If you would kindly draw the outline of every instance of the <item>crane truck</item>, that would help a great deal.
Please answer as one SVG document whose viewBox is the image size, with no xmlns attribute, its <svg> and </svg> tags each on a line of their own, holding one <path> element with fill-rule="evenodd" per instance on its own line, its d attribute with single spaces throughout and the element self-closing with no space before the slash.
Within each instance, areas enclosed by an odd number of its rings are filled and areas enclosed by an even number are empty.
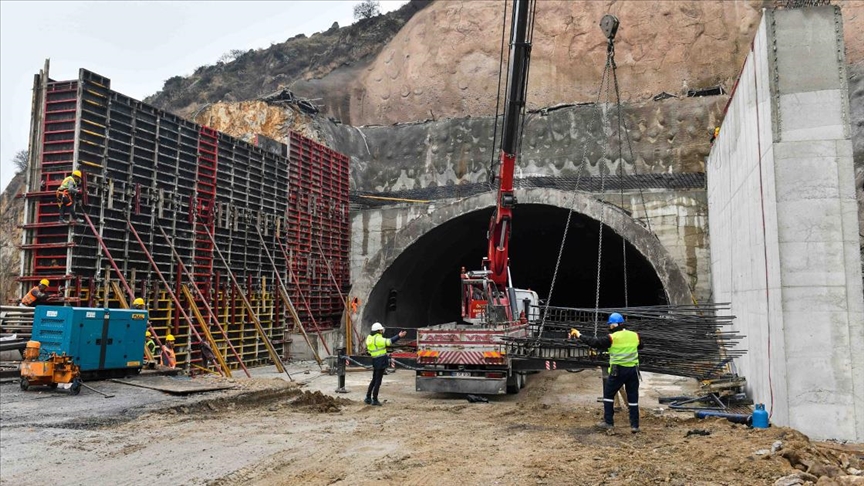
<svg viewBox="0 0 864 486">
<path fill-rule="evenodd" d="M 525 383 L 525 373 L 514 368 L 506 343 L 507 338 L 526 338 L 531 334 L 530 324 L 539 317 L 539 300 L 536 292 L 513 287 L 509 266 L 509 247 L 514 207 L 517 203 L 513 183 L 523 108 L 525 104 L 530 48 L 528 37 L 530 0 L 514 0 L 505 106 L 503 118 L 496 206 L 489 223 L 487 256 L 483 257 L 482 270 L 461 271 L 461 293 L 462 321 L 429 326 L 417 329 L 416 391 L 482 394 L 518 393 Z"/>
</svg>

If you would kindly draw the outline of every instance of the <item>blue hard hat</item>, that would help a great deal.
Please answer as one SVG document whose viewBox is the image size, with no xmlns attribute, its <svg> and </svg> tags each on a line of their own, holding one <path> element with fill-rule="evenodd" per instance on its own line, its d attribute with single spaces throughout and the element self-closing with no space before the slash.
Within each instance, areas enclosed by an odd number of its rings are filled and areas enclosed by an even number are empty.
<svg viewBox="0 0 864 486">
<path fill-rule="evenodd" d="M 608 324 L 615 324 L 624 323 L 624 319 L 622 315 L 618 313 L 613 313 L 609 316 L 608 320 Z"/>
</svg>

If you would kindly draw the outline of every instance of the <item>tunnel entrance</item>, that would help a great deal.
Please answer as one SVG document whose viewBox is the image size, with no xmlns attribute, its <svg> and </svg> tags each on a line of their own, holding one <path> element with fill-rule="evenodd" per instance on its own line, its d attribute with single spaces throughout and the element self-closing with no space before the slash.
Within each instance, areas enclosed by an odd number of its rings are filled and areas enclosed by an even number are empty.
<svg viewBox="0 0 864 486">
<path fill-rule="evenodd" d="M 380 321 L 387 327 L 402 327 L 413 328 L 460 320 L 460 268 L 479 270 L 486 251 L 486 229 L 492 214 L 492 207 L 466 213 L 444 222 L 427 232 L 404 250 L 384 272 L 369 296 L 364 314 L 364 322 Z M 521 204 L 514 209 L 510 256 L 513 282 L 516 287 L 535 290 L 544 301 L 548 296 L 568 210 L 555 206 L 540 204 Z M 649 261 L 627 241 L 608 227 L 604 225 L 600 285 L 600 307 L 621 307 L 625 306 L 624 264 L 626 254 L 628 306 L 641 306 L 667 304 L 666 293 L 660 279 Z M 551 303 L 555 306 L 594 308 L 598 257 L 599 221 L 579 213 L 573 213 Z"/>
</svg>

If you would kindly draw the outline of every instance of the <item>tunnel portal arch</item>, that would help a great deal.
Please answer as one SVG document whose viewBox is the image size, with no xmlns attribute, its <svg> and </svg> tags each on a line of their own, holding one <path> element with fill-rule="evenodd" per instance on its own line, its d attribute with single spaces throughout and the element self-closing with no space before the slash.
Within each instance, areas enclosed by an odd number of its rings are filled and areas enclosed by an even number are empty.
<svg viewBox="0 0 864 486">
<path fill-rule="evenodd" d="M 544 188 L 517 190 L 519 204 L 515 207 L 511 255 L 514 285 L 523 288 L 534 288 L 544 300 L 543 284 L 547 293 L 568 210 L 572 205 L 574 212 L 565 252 L 552 298 L 552 304 L 593 307 L 597 265 L 597 240 L 589 237 L 598 232 L 601 215 L 604 223 L 601 295 L 601 306 L 623 306 L 623 291 L 617 290 L 614 275 L 618 264 L 627 257 L 630 306 L 666 303 L 677 305 L 693 303 L 686 278 L 667 250 L 653 233 L 623 211 L 588 194 Z M 457 319 L 459 314 L 458 275 L 459 266 L 477 270 L 486 251 L 486 228 L 496 201 L 494 192 L 479 195 L 430 207 L 429 211 L 396 231 L 392 241 L 369 258 L 354 281 L 352 294 L 360 297 L 363 304 L 358 330 L 365 333 L 372 323 L 378 321 L 389 327 L 418 327 Z M 604 291 L 620 294 L 620 299 L 603 300 Z M 561 281 L 570 281 L 569 289 L 574 295 L 564 295 Z M 626 244 L 622 255 L 622 237 Z M 580 243 L 580 236 L 590 236 Z"/>
</svg>

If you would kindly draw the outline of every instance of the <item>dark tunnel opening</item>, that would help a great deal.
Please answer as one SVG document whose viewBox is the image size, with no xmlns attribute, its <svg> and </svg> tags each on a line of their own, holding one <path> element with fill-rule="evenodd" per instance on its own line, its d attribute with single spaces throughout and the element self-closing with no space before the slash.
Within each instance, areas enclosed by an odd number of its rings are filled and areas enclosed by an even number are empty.
<svg viewBox="0 0 864 486">
<path fill-rule="evenodd" d="M 384 273 L 370 294 L 364 314 L 364 323 L 379 322 L 390 328 L 413 328 L 460 320 L 460 268 L 479 270 L 486 251 L 486 231 L 492 212 L 492 207 L 463 215 L 444 223 L 422 236 L 402 253 Z M 567 209 L 537 204 L 522 204 L 514 209 L 512 234 L 510 248 L 511 273 L 514 287 L 535 290 L 543 301 L 548 297 L 567 215 Z M 629 307 L 666 304 L 666 296 L 661 282 L 651 265 L 629 242 L 622 247 L 622 237 L 604 225 L 601 266 L 599 307 L 621 307 L 625 306 L 624 263 L 626 250 L 627 292 Z M 599 222 L 579 213 L 573 213 L 550 305 L 557 306 L 594 308 L 597 277 Z"/>
</svg>

